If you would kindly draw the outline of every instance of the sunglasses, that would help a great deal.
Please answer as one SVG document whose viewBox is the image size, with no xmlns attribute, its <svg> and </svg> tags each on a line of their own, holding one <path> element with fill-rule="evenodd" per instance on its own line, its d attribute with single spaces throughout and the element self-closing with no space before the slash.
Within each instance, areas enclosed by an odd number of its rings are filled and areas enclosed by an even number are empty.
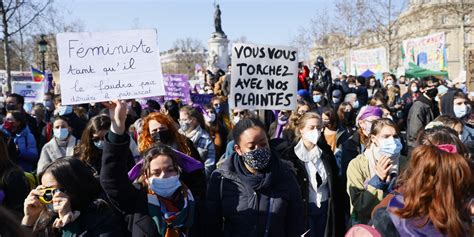
<svg viewBox="0 0 474 237">
<path fill-rule="evenodd" d="M 44 193 L 42 195 L 38 197 L 39 201 L 44 204 L 49 204 L 52 202 L 54 194 L 58 193 L 59 192 L 64 192 L 64 190 L 63 189 L 53 188 L 47 188 L 40 190 Z"/>
<path fill-rule="evenodd" d="M 233 116 L 240 116 L 245 115 L 245 111 L 242 111 L 238 112 L 233 112 Z"/>
</svg>

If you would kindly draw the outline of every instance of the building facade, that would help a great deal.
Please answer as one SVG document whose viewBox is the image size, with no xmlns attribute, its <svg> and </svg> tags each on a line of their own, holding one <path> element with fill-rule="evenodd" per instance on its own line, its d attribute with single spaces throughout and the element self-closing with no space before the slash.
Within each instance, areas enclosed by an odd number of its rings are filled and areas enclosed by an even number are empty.
<svg viewBox="0 0 474 237">
<path fill-rule="evenodd" d="M 458 77 L 460 71 L 465 69 L 465 61 L 467 49 L 474 48 L 474 0 L 410 0 L 408 8 L 399 15 L 398 24 L 393 26 L 391 40 L 387 42 L 387 36 L 384 40 L 377 34 L 370 32 L 366 32 L 361 34 L 350 42 L 343 34 L 329 34 L 322 38 L 311 51 L 311 62 L 319 55 L 324 57 L 328 65 L 336 59 L 344 58 L 347 68 L 350 68 L 350 54 L 351 50 L 360 50 L 384 47 L 387 53 L 387 62 L 391 71 L 394 72 L 403 67 L 401 44 L 404 40 L 416 38 L 438 33 L 444 33 L 447 59 L 447 69 L 450 78 Z"/>
</svg>

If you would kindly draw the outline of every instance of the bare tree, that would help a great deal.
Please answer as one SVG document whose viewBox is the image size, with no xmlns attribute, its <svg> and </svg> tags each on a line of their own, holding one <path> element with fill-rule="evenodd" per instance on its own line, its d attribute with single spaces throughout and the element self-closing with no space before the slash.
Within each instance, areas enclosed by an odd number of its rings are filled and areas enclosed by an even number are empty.
<svg viewBox="0 0 474 237">
<path fill-rule="evenodd" d="M 456 1 L 448 1 L 446 4 L 445 10 L 457 17 L 456 21 L 458 22 L 460 30 L 460 34 L 459 38 L 461 41 L 459 45 L 462 56 L 460 58 L 461 71 L 465 70 L 466 44 L 466 32 L 467 34 L 466 26 L 467 18 L 474 10 L 474 6 L 473 1 L 465 0 L 460 0 Z"/>
<path fill-rule="evenodd" d="M 163 71 L 167 73 L 181 73 L 186 74 L 190 77 L 194 75 L 195 64 L 204 65 L 205 59 L 205 50 L 203 44 L 199 40 L 189 37 L 182 39 L 177 39 L 173 44 L 173 48 L 170 53 L 174 54 L 175 59 L 168 65 L 163 65 Z"/>
<path fill-rule="evenodd" d="M 392 63 L 392 51 L 397 49 L 398 43 L 395 38 L 396 31 L 400 26 L 401 24 L 399 16 L 407 6 L 407 1 L 405 0 L 398 1 L 392 0 L 366 0 L 366 2 L 370 7 L 366 9 L 370 12 L 370 17 L 368 17 L 366 23 L 369 27 L 368 31 L 374 33 L 377 38 L 387 47 L 388 61 L 388 67 L 391 67 Z"/>
<path fill-rule="evenodd" d="M 310 56 L 310 50 L 313 45 L 313 38 L 309 29 L 302 27 L 301 26 L 298 30 L 297 34 L 292 40 L 292 44 L 298 51 L 298 60 L 303 62 L 304 60 L 305 64 L 309 64 Z"/>
<path fill-rule="evenodd" d="M 366 25 L 367 15 L 367 10 L 368 6 L 365 0 L 337 0 L 335 3 L 336 14 L 335 21 L 336 23 L 334 27 L 337 32 L 344 34 L 347 38 L 346 44 L 350 52 L 354 45 L 354 39 L 359 36 L 361 32 L 367 29 L 367 23 Z"/>
<path fill-rule="evenodd" d="M 44 11 L 47 7 L 51 4 L 52 0 L 42 1 L 34 2 L 36 1 L 6 0 L 0 0 L 0 9 L 3 38 L 2 37 L 4 49 L 5 67 L 7 79 L 7 90 L 11 92 L 11 64 L 10 57 L 11 51 L 9 43 L 10 43 L 10 38 L 18 33 L 27 27 L 35 21 Z M 21 24 L 15 24 L 15 20 L 18 16 L 18 12 L 22 12 L 23 11 L 27 11 L 33 14 L 24 15 L 25 19 L 19 22 Z"/>
</svg>

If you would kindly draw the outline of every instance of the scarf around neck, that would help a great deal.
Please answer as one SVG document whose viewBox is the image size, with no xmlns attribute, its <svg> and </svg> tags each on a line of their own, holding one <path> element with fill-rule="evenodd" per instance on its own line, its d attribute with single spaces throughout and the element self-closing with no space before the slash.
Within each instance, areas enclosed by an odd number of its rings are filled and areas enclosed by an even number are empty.
<svg viewBox="0 0 474 237">
<path fill-rule="evenodd" d="M 149 213 L 153 220 L 157 228 L 159 234 L 163 237 L 183 237 L 187 236 L 189 228 L 194 224 L 195 201 L 191 192 L 184 184 L 180 187 L 179 191 L 175 193 L 171 199 L 164 198 L 157 195 L 150 190 L 148 194 L 148 207 Z"/>
</svg>

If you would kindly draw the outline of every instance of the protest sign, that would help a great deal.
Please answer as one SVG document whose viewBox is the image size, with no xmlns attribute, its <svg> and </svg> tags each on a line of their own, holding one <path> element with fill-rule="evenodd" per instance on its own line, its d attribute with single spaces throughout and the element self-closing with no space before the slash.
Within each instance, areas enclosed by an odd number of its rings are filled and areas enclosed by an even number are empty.
<svg viewBox="0 0 474 237">
<path fill-rule="evenodd" d="M 368 69 L 377 74 L 388 71 L 386 50 L 383 46 L 379 48 L 364 50 L 354 50 L 350 52 L 351 69 L 351 73 L 355 75 L 360 75 Z"/>
<path fill-rule="evenodd" d="M 230 108 L 253 109 L 282 110 L 292 110 L 296 109 L 296 101 L 298 64 L 297 53 L 296 49 L 289 47 L 243 44 L 233 44 L 232 57 L 232 76 L 229 101 Z"/>
<path fill-rule="evenodd" d="M 60 75 L 60 82 L 62 103 L 66 105 L 105 101 L 116 99 L 127 99 L 157 96 L 165 94 L 157 43 L 157 35 L 156 30 L 130 30 L 128 31 L 98 32 L 68 33 L 61 33 L 57 35 Z"/>
<path fill-rule="evenodd" d="M 32 82 L 12 82 L 12 93 L 18 94 L 24 96 L 25 102 L 42 102 L 45 91 L 44 83 L 42 82 L 34 82 L 30 81 Z"/>
<path fill-rule="evenodd" d="M 332 75 L 332 78 L 339 78 L 340 76 L 340 74 L 347 74 L 346 69 L 345 58 L 343 57 L 339 58 L 338 58 L 332 61 L 331 65 L 332 65 L 331 71 Z"/>
<path fill-rule="evenodd" d="M 191 100 L 193 103 L 194 104 L 205 105 L 211 102 L 213 95 L 205 94 L 203 94 L 191 93 Z"/>
<path fill-rule="evenodd" d="M 474 92 L 474 49 L 469 49 L 471 50 L 467 50 L 467 55 L 468 55 L 466 63 L 466 78 L 467 88 L 469 92 Z"/>
<path fill-rule="evenodd" d="M 188 76 L 184 74 L 164 74 L 163 76 L 165 85 L 165 89 L 166 93 L 165 96 L 165 100 L 174 100 L 178 99 L 184 103 L 184 104 L 188 104 L 190 101 L 190 84 L 189 86 Z"/>
<path fill-rule="evenodd" d="M 405 68 L 409 68 L 408 62 L 411 62 L 421 67 L 435 71 L 447 70 L 447 58 L 445 44 L 445 33 L 441 32 L 425 36 L 425 37 L 414 38 L 405 40 L 402 43 L 402 58 Z"/>
</svg>

